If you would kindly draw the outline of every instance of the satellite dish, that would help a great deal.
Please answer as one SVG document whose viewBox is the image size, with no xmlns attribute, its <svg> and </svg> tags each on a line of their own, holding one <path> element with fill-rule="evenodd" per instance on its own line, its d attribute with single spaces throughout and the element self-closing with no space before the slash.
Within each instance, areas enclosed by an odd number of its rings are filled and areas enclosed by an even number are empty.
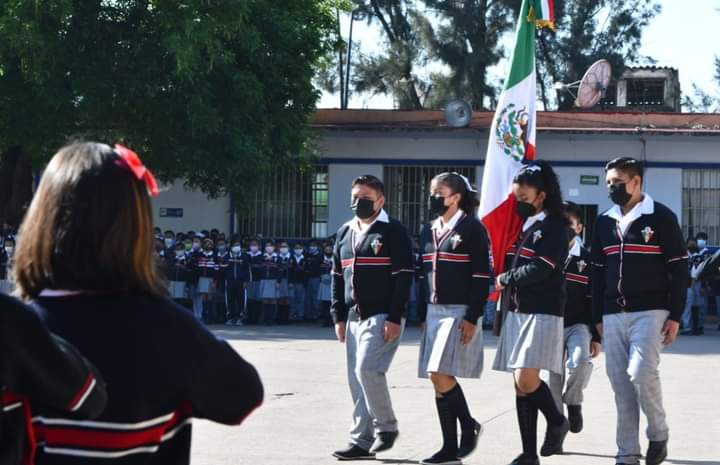
<svg viewBox="0 0 720 465">
<path fill-rule="evenodd" d="M 576 97 L 575 102 L 575 106 L 582 108 L 590 108 L 596 105 L 604 96 L 610 80 L 612 72 L 611 64 L 605 59 L 601 59 L 592 64 L 585 73 L 581 80 L 569 84 L 555 83 L 554 88 L 560 91 L 564 90 Z M 572 89 L 577 89 L 577 96 L 573 93 Z"/>
<path fill-rule="evenodd" d="M 458 128 L 462 127 L 466 127 L 470 124 L 472 117 L 472 110 L 469 104 L 461 100 L 455 100 L 448 103 L 445 109 L 445 117 L 446 121 L 449 126 Z"/>
</svg>

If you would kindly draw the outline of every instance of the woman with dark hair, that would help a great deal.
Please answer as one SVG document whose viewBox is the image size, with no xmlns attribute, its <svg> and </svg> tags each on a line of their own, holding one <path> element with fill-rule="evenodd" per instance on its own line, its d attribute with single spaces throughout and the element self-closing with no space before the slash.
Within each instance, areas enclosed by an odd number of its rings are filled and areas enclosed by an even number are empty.
<svg viewBox="0 0 720 465">
<path fill-rule="evenodd" d="M 94 143 L 75 143 L 61 149 L 48 164 L 23 223 L 13 272 L 20 296 L 37 301 L 40 316 L 53 332 L 73 344 L 101 371 L 109 387 L 107 407 L 96 422 L 84 422 L 59 413 L 36 416 L 34 426 L 39 446 L 37 464 L 87 464 L 119 462 L 126 464 L 188 464 L 190 459 L 191 417 L 198 417 L 229 424 L 238 424 L 262 402 L 263 390 L 257 372 L 229 346 L 204 328 L 193 316 L 167 298 L 167 286 L 159 277 L 153 261 L 154 243 L 150 197 L 159 193 L 154 178 L 135 153 L 123 147 Z"/>
<path fill-rule="evenodd" d="M 506 271 L 496 278 L 496 288 L 511 295 L 511 305 L 503 324 L 493 368 L 500 371 L 511 371 L 514 375 L 517 415 L 524 452 L 514 460 L 511 465 L 539 465 L 536 442 L 538 409 L 545 416 L 548 425 L 541 455 L 546 456 L 561 453 L 564 439 L 569 429 L 568 421 L 558 409 L 550 389 L 540 378 L 540 370 L 547 370 L 553 373 L 563 374 L 563 319 L 565 295 L 564 265 L 568 255 L 568 223 L 564 213 L 559 181 L 550 164 L 544 161 L 536 161 L 524 167 L 513 179 L 513 188 L 518 214 L 525 222 L 516 244 L 508 253 Z"/>
<path fill-rule="evenodd" d="M 435 390 L 435 400 L 443 438 L 443 447 L 436 453 L 420 463 L 431 465 L 457 465 L 475 449 L 482 427 L 471 415 L 464 395 L 457 378 L 480 378 L 483 366 L 483 348 L 482 331 L 477 330 L 478 321 L 482 316 L 488 295 L 490 272 L 489 243 L 486 231 L 473 212 L 478 205 L 477 193 L 466 178 L 456 173 L 442 173 L 434 177 L 431 183 L 430 211 L 436 220 L 421 232 L 420 242 L 427 285 L 419 303 L 419 318 L 424 328 L 420 346 L 419 377 L 429 377 Z M 459 422 L 462 433 L 459 448 L 457 433 Z"/>
</svg>

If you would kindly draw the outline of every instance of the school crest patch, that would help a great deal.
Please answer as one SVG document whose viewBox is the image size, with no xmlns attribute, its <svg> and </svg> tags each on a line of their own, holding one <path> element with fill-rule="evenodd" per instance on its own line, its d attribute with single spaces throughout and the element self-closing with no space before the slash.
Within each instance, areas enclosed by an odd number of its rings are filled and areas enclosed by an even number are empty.
<svg viewBox="0 0 720 465">
<path fill-rule="evenodd" d="M 452 250 L 453 249 L 454 250 L 462 243 L 462 239 L 460 235 L 459 234 L 455 234 L 450 238 Z"/>
<path fill-rule="evenodd" d="M 641 232 L 645 243 L 648 243 L 653 237 L 655 233 L 653 229 L 648 226 L 646 226 Z"/>
<path fill-rule="evenodd" d="M 383 245 L 379 238 L 375 238 L 371 243 L 371 247 L 375 255 L 379 254 L 383 246 Z"/>
<path fill-rule="evenodd" d="M 542 232 L 541 230 L 538 230 L 533 233 L 533 243 L 535 243 L 543 237 Z"/>
<path fill-rule="evenodd" d="M 587 265 L 587 263 L 583 260 L 579 260 L 577 263 L 577 267 L 579 272 L 581 273 L 586 269 Z"/>
</svg>

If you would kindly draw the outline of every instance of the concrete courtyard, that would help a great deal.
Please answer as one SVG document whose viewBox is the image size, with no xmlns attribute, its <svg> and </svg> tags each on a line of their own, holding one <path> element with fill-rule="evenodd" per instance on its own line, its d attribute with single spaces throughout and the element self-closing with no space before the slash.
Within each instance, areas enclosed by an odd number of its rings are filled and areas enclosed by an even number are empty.
<svg viewBox="0 0 720 465">
<path fill-rule="evenodd" d="M 335 340 L 331 329 L 305 326 L 273 327 L 215 328 L 218 335 L 229 340 L 235 349 L 258 368 L 265 384 L 266 402 L 239 427 L 227 427 L 198 420 L 194 422 L 192 464 L 197 465 L 255 464 L 260 465 L 321 465 L 339 463 L 329 454 L 346 445 L 351 406 L 345 375 L 344 347 Z M 671 430 L 668 464 L 681 465 L 720 465 L 720 334 L 713 325 L 704 337 L 682 337 L 665 352 L 661 366 L 665 404 Z M 406 332 L 388 376 L 395 409 L 400 425 L 400 436 L 394 449 L 379 455 L 377 462 L 391 464 L 415 464 L 435 451 L 440 445 L 440 434 L 434 408 L 433 394 L 429 381 L 416 378 L 420 330 L 410 327 Z M 463 386 L 474 415 L 485 428 L 478 450 L 465 460 L 465 464 L 507 465 L 522 449 L 516 425 L 511 375 L 490 370 L 495 353 L 496 338 L 485 332 L 485 370 L 480 380 L 464 380 Z M 602 355 L 595 361 L 594 373 L 584 403 L 585 429 L 580 435 L 569 435 L 565 445 L 565 455 L 541 459 L 544 465 L 577 465 L 614 464 L 615 409 L 612 392 L 605 371 L 605 361 Z M 539 424 L 539 445 L 544 434 L 545 424 L 542 415 Z M 643 439 L 643 451 L 648 442 Z"/>
</svg>

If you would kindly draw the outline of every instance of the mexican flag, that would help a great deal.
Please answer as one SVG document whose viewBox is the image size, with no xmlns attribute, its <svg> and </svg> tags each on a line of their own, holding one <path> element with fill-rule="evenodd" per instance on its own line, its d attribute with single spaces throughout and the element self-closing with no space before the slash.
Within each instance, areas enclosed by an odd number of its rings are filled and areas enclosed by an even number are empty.
<svg viewBox="0 0 720 465">
<path fill-rule="evenodd" d="M 484 168 L 479 215 L 489 234 L 492 244 L 494 273 L 499 274 L 504 270 L 506 252 L 517 238 L 522 222 L 515 212 L 515 199 L 511 192 L 513 178 L 526 161 L 535 159 L 536 121 L 536 83 L 535 60 L 536 28 L 545 27 L 553 28 L 554 12 L 553 0 L 523 0 L 516 30 L 516 40 L 509 73 L 492 122 Z"/>
</svg>

